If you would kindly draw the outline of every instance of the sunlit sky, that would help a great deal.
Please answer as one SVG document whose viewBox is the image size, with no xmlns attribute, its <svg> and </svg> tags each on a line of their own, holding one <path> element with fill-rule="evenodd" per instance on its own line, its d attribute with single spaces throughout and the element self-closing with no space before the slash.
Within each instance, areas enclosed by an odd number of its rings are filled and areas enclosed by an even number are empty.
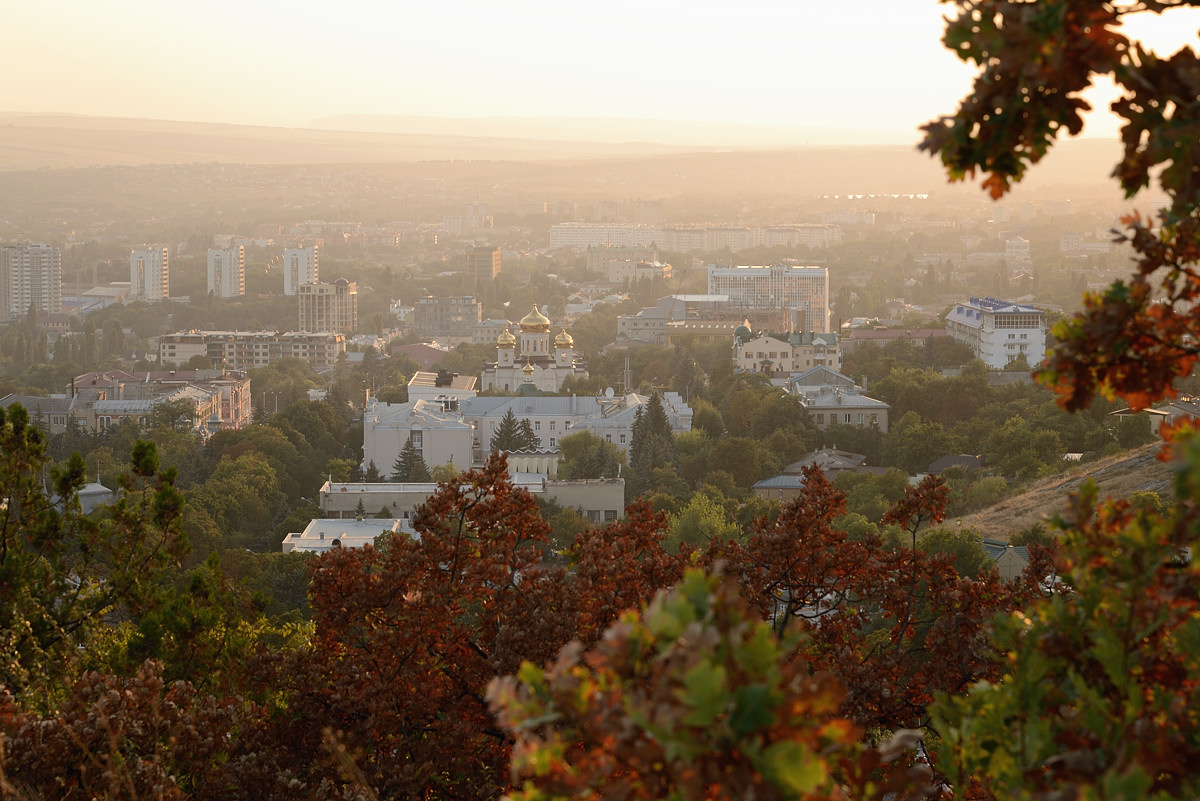
<svg viewBox="0 0 1200 801">
<path fill-rule="evenodd" d="M 378 0 L 268 2 L 217 0 L 187 3 L 158 0 L 1 0 L 6 34 L 0 57 L 1 111 L 44 112 L 302 127 L 319 118 L 347 114 L 408 115 L 452 117 L 599 117 L 734 122 L 906 132 L 941 113 L 950 113 L 969 86 L 972 72 L 939 44 L 945 7 L 932 0 L 532 0 Z M 1194 37 L 1198 24 L 1173 12 L 1156 27 L 1181 41 Z M 1097 118 L 1087 133 L 1111 136 L 1116 127 Z"/>
</svg>

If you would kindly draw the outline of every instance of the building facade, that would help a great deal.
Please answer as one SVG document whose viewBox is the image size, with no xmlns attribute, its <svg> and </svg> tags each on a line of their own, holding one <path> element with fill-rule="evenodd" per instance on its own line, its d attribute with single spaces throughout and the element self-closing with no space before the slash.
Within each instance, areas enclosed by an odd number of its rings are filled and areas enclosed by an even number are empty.
<svg viewBox="0 0 1200 801">
<path fill-rule="evenodd" d="M 284 282 L 284 295 L 293 296 L 297 294 L 301 285 L 319 282 L 319 246 L 314 244 L 305 247 L 285 248 L 283 258 Z"/>
<path fill-rule="evenodd" d="M 1046 350 L 1046 326 L 1045 315 L 1040 309 L 993 298 L 973 298 L 965 302 L 957 304 L 946 317 L 946 330 L 952 338 L 969 346 L 976 357 L 993 369 L 1002 369 L 1015 359 L 1023 355 L 1031 366 L 1043 361 Z"/>
<path fill-rule="evenodd" d="M 473 463 L 473 429 L 459 411 L 458 400 L 451 398 L 430 400 L 421 399 L 402 404 L 388 404 L 372 399 L 364 410 L 363 423 L 364 429 L 363 468 L 368 469 L 373 464 L 381 476 L 387 477 L 405 445 L 410 442 L 428 467 L 453 463 L 461 469 L 468 469 Z"/>
<path fill-rule="evenodd" d="M 794 329 L 828 332 L 830 320 L 828 282 L 828 269 L 823 267 L 777 264 L 769 266 L 742 266 L 726 267 L 708 265 L 708 294 L 713 295 L 727 295 L 731 305 L 751 309 L 786 309 L 795 312 Z"/>
<path fill-rule="evenodd" d="M 471 246 L 466 250 L 467 272 L 473 276 L 476 289 L 485 285 L 501 273 L 502 265 L 502 259 L 501 248 L 488 246 Z"/>
<path fill-rule="evenodd" d="M 344 334 L 336 332 L 288 332 L 268 331 L 248 332 L 226 331 L 192 331 L 162 335 L 159 339 L 159 363 L 185 363 L 194 356 L 204 356 L 210 359 L 214 367 L 241 370 L 264 366 L 284 358 L 299 358 L 307 361 L 316 369 L 333 368 L 346 351 Z"/>
<path fill-rule="evenodd" d="M 62 309 L 62 285 L 61 256 L 58 248 L 47 244 L 23 244 L 0 247 L 0 317 L 5 321 L 17 319 L 27 314 L 32 306 L 40 314 L 59 314 Z"/>
<path fill-rule="evenodd" d="M 134 250 L 130 253 L 130 295 L 133 300 L 155 301 L 169 298 L 169 249 L 165 246 L 153 245 Z"/>
<path fill-rule="evenodd" d="M 245 295 L 245 247 L 239 244 L 223 249 L 209 249 L 207 253 L 207 270 L 208 292 L 220 298 L 229 298 Z"/>
<path fill-rule="evenodd" d="M 416 299 L 412 317 L 415 330 L 423 337 L 439 339 L 461 339 L 465 341 L 470 339 L 477 325 L 482 321 L 482 303 L 473 296 L 452 296 L 444 297 L 427 296 Z"/>
<path fill-rule="evenodd" d="M 773 377 L 785 377 L 806 371 L 814 367 L 827 367 L 833 371 L 841 370 L 841 355 L 838 335 L 834 333 L 797 332 L 790 334 L 763 334 L 756 336 L 745 336 L 749 333 L 744 329 L 739 329 L 740 336 L 736 336 L 734 356 L 735 369 L 746 372 L 757 372 Z"/>
<path fill-rule="evenodd" d="M 299 332 L 323 332 L 332 331 L 347 334 L 354 332 L 358 326 L 358 299 L 356 283 L 341 278 L 331 284 L 323 283 L 302 284 L 298 290 L 299 308 Z"/>
</svg>

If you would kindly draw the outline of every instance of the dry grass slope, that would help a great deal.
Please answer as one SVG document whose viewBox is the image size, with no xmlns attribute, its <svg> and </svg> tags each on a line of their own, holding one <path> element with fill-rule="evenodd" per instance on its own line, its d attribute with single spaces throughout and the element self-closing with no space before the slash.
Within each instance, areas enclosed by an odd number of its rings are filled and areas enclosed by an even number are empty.
<svg viewBox="0 0 1200 801">
<path fill-rule="evenodd" d="M 1108 458 L 1078 466 L 1060 475 L 1038 481 L 1022 493 L 988 509 L 963 517 L 963 525 L 977 529 L 986 537 L 1007 542 L 1013 534 L 1025 529 L 1066 508 L 1068 496 L 1089 478 L 1097 483 L 1102 496 L 1125 497 L 1136 491 L 1156 491 L 1165 499 L 1173 497 L 1173 471 L 1171 465 L 1158 460 L 1159 445 L 1152 444 L 1123 455 Z"/>
</svg>

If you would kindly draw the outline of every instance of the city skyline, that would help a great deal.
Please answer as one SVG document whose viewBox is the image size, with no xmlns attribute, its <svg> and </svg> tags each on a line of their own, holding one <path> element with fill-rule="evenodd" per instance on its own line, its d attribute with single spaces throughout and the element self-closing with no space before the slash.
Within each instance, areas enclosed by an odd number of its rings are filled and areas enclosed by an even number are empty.
<svg viewBox="0 0 1200 801">
<path fill-rule="evenodd" d="M 274 6 L 218 1 L 199 7 L 117 0 L 104 5 L 69 0 L 54 4 L 18 4 L 6 11 L 11 30 L 22 31 L 0 54 L 0 67 L 13 76 L 0 112 L 55 113 L 294 127 L 351 115 L 458 118 L 608 118 L 753 125 L 877 133 L 879 142 L 916 142 L 918 126 L 953 109 L 969 88 L 972 71 L 941 45 L 942 15 L 953 9 L 930 0 L 841 0 L 837 3 L 755 0 L 734 6 L 712 0 L 642 4 L 619 0 L 597 7 L 524 0 L 502 6 L 470 0 L 456 4 L 302 3 L 281 16 Z M 1160 18 L 1135 19 L 1126 32 L 1170 52 L 1194 35 L 1200 12 L 1174 10 Z M 1114 122 L 1095 113 L 1085 134 L 1114 136 Z M 1098 109 L 1107 104 L 1113 91 L 1101 88 L 1088 96 Z"/>
</svg>

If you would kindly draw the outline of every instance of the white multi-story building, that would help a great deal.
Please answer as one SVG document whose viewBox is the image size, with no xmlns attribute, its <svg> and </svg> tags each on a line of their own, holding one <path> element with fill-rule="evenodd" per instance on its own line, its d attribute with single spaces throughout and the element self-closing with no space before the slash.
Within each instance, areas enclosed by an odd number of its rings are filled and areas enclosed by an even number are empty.
<svg viewBox="0 0 1200 801">
<path fill-rule="evenodd" d="M 227 298 L 245 295 L 245 267 L 244 246 L 239 244 L 223 249 L 209 249 L 207 253 L 207 270 L 208 292 L 220 298 Z"/>
<path fill-rule="evenodd" d="M 154 245 L 131 251 L 130 259 L 130 295 L 132 299 L 151 301 L 167 299 L 169 295 L 169 249 L 165 246 Z"/>
<path fill-rule="evenodd" d="M 12 320 L 27 314 L 31 307 L 44 314 L 57 314 L 61 312 L 61 258 L 59 248 L 44 244 L 29 245 L 13 245 L 0 248 L 0 320 Z"/>
<path fill-rule="evenodd" d="M 731 305 L 752 309 L 787 309 L 803 312 L 803 319 L 796 319 L 796 328 L 818 332 L 829 332 L 830 313 L 828 299 L 828 269 L 823 267 L 778 264 L 769 266 L 744 266 L 724 267 L 708 265 L 708 295 L 727 295 Z"/>
<path fill-rule="evenodd" d="M 166 363 L 184 364 L 196 355 L 210 358 L 214 366 L 241 370 L 262 367 L 283 358 L 299 358 L 307 361 L 316 369 L 333 368 L 346 350 L 345 336 L 337 332 L 221 331 L 192 331 L 169 333 L 159 337 L 159 362 Z"/>
<path fill-rule="evenodd" d="M 304 247 L 285 249 L 283 259 L 284 281 L 284 294 L 288 296 L 298 295 L 300 285 L 317 283 L 319 279 L 319 257 L 318 246 L 314 244 Z"/>
<path fill-rule="evenodd" d="M 956 305 L 946 318 L 946 329 L 951 337 L 971 347 L 975 356 L 994 369 L 1002 369 L 1020 355 L 1024 355 L 1031 366 L 1044 360 L 1046 348 L 1046 325 L 1044 313 L 1038 308 L 990 298 L 972 298 Z"/>
</svg>

